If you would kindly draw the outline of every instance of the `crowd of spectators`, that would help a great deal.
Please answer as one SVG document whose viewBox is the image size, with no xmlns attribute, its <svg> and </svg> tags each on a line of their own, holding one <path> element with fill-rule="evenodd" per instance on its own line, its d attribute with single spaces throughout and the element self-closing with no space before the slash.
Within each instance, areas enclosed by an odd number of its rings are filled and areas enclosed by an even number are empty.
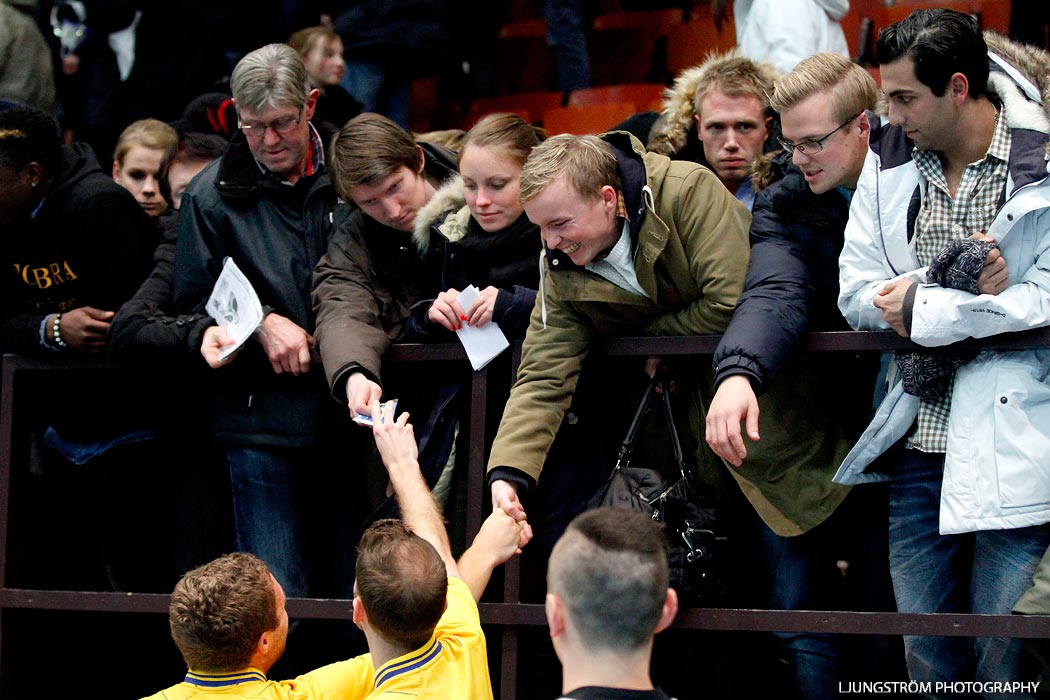
<svg viewBox="0 0 1050 700">
<path fill-rule="evenodd" d="M 1050 116 L 1050 54 L 980 29 L 974 17 L 946 10 L 919 10 L 879 35 L 879 80 L 848 59 L 839 23 L 848 2 L 734 2 L 739 46 L 680 73 L 659 110 L 601 135 L 551 135 L 514 114 L 489 114 L 466 131 L 416 135 L 407 130 L 409 85 L 449 51 L 448 2 L 161 3 L 84 1 L 0 3 L 0 352 L 119 363 L 119 373 L 87 373 L 74 392 L 50 377 L 25 420 L 33 445 L 13 476 L 8 582 L 23 587 L 167 593 L 177 580 L 169 624 L 190 673 L 158 697 L 186 697 L 227 685 L 280 697 L 374 697 L 407 689 L 425 696 L 492 697 L 476 606 L 495 567 L 521 552 L 524 601 L 546 603 L 550 655 L 533 658 L 538 678 L 563 663 L 562 685 L 532 689 L 575 698 L 634 697 L 697 697 L 732 689 L 763 667 L 787 697 L 833 698 L 846 680 L 1035 681 L 1045 649 L 1010 638 L 872 637 L 859 643 L 821 632 L 778 632 L 756 649 L 748 641 L 672 648 L 652 639 L 672 622 L 680 599 L 668 585 L 659 532 L 624 515 L 582 514 L 606 478 L 642 386 L 659 376 L 680 423 L 695 485 L 718 510 L 729 545 L 721 560 L 725 606 L 779 609 L 1050 614 L 1050 489 L 1046 350 L 958 350 L 953 343 L 1050 325 Z M 493 324 L 521 346 L 521 361 L 489 453 L 486 485 L 494 513 L 457 563 L 440 512 L 462 531 L 466 434 L 467 374 L 384 366 L 392 342 L 455 343 L 459 330 Z M 615 362 L 591 351 L 611 336 L 720 335 L 712 362 L 661 357 Z M 257 294 L 263 318 L 246 340 L 215 320 L 209 297 L 232 260 Z M 917 345 L 894 356 L 807 353 L 808 331 L 893 330 Z M 284 597 L 353 599 L 352 622 L 288 621 Z M 658 461 L 667 441 L 651 429 L 639 449 Z M 547 18 L 580 13 L 578 3 L 550 3 Z M 241 617 L 237 643 L 223 636 L 228 617 Z M 169 684 L 140 663 L 149 688 Z M 571 57 L 570 32 L 550 41 Z M 686 668 L 713 671 L 700 682 Z"/>
</svg>

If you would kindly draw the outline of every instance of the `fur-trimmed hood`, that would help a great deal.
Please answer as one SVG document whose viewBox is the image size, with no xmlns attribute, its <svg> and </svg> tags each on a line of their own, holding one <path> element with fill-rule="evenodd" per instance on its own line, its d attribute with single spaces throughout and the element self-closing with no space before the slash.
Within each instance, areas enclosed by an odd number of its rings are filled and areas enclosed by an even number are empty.
<svg viewBox="0 0 1050 700">
<path fill-rule="evenodd" d="M 1050 159 L 1050 75 L 1050 55 L 1044 50 L 1010 40 L 994 32 L 986 31 L 984 35 L 989 51 L 991 70 L 989 78 L 989 91 L 1000 100 L 1010 128 L 1042 133 L 1045 153 Z"/>
<path fill-rule="evenodd" d="M 756 196 L 772 184 L 782 178 L 792 160 L 792 156 L 782 150 L 761 154 L 751 165 L 750 176 L 752 188 Z"/>
<path fill-rule="evenodd" d="M 698 85 L 709 80 L 711 75 L 723 69 L 726 63 L 743 57 L 736 48 L 724 53 L 713 53 L 702 63 L 679 74 L 672 86 L 665 91 L 665 97 L 661 116 L 650 135 L 646 150 L 671 157 L 683 150 L 690 141 L 690 135 L 696 136 L 694 103 Z M 769 63 L 756 62 L 757 67 L 771 83 L 780 73 Z"/>
<path fill-rule="evenodd" d="M 413 227 L 413 242 L 421 255 L 425 255 L 430 245 L 431 228 L 436 224 L 441 233 L 451 242 L 459 241 L 466 233 L 470 217 L 470 213 L 465 202 L 462 177 L 457 175 L 444 183 L 425 206 L 417 213 Z"/>
</svg>

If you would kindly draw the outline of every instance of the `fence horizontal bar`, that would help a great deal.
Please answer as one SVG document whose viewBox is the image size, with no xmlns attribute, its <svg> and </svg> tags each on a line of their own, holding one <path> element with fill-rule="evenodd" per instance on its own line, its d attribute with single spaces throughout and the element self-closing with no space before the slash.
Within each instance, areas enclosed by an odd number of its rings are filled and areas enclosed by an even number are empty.
<svg viewBox="0 0 1050 700">
<path fill-rule="evenodd" d="M 650 354 L 665 355 L 695 355 L 713 354 L 721 338 L 718 334 L 698 336 L 661 336 L 627 337 L 609 339 L 600 346 L 609 356 L 638 356 Z M 893 331 L 841 331 L 810 333 L 807 337 L 807 349 L 816 352 L 841 351 L 853 352 L 866 351 L 921 350 L 925 348 L 901 336 Z M 1050 347 L 1050 328 L 1041 328 L 1021 332 L 1001 334 L 990 338 L 965 340 L 952 346 L 993 350 L 1020 349 L 1028 347 Z"/>
<path fill-rule="evenodd" d="M 0 590 L 0 608 L 14 608 L 44 610 L 117 612 L 136 613 L 168 613 L 171 594 L 40 590 L 6 588 Z M 291 618 L 352 619 L 352 601 L 345 599 L 321 599 L 287 598 L 287 608 Z"/>
<path fill-rule="evenodd" d="M 12 588 L 0 589 L 0 607 L 5 608 L 98 612 L 167 613 L 171 595 L 165 594 L 36 590 Z"/>
<path fill-rule="evenodd" d="M 995 615 L 830 611 L 792 611 L 739 609 L 683 608 L 679 612 L 672 626 L 676 628 L 716 631 L 784 631 L 861 634 L 964 636 L 998 636 L 1022 638 L 1050 638 L 1050 616 Z M 532 604 L 481 603 L 479 607 L 483 624 L 523 626 L 546 626 L 544 605 Z"/>
<path fill-rule="evenodd" d="M 859 634 L 970 636 L 997 636 L 1023 638 L 1050 638 L 1050 617 L 1038 616 L 826 611 L 793 611 L 737 609 L 689 608 L 680 610 L 673 626 L 677 628 L 713 631 L 784 631 Z M 101 612 L 167 613 L 170 597 L 166 594 L 54 591 L 10 589 L 0 590 L 0 608 Z M 546 626 L 544 606 L 537 604 L 480 603 L 479 608 L 482 622 L 487 625 Z M 291 598 L 287 601 L 289 616 L 295 618 L 352 619 L 352 601 L 343 599 L 313 599 Z"/>
<path fill-rule="evenodd" d="M 610 338 L 599 345 L 600 349 L 612 356 L 640 356 L 650 354 L 682 355 L 714 353 L 721 336 L 716 335 L 697 336 L 654 336 Z M 918 350 L 923 347 L 890 331 L 842 331 L 810 333 L 807 337 L 807 348 L 814 352 Z M 107 360 L 66 355 L 54 358 L 7 354 L 2 357 L 8 372 L 23 370 L 47 370 L 130 369 Z M 387 359 L 393 362 L 467 361 L 466 353 L 459 343 L 397 343 L 390 346 L 387 352 Z M 965 340 L 952 346 L 986 349 L 1022 349 L 1028 347 L 1050 347 L 1050 328 L 1041 328 L 1022 332 L 1001 334 L 990 338 Z"/>
</svg>

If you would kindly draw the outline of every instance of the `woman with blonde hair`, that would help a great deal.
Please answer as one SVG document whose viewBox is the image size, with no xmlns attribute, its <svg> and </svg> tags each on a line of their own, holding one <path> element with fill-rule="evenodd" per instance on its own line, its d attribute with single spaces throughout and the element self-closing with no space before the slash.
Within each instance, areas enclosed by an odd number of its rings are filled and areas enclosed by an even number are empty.
<svg viewBox="0 0 1050 700">
<path fill-rule="evenodd" d="M 340 84 L 346 71 L 343 42 L 337 33 L 324 26 L 314 26 L 297 31 L 289 39 L 289 44 L 301 57 L 310 79 L 311 87 L 318 89 L 320 94 L 315 111 L 314 122 L 327 122 L 336 127 L 341 127 L 348 121 L 361 112 L 361 106 Z"/>
<path fill-rule="evenodd" d="M 115 182 L 129 191 L 147 214 L 156 218 L 169 209 L 170 203 L 165 195 L 167 185 L 163 182 L 166 176 L 166 166 L 174 151 L 178 140 L 177 133 L 170 125 L 155 119 L 144 119 L 132 123 L 120 134 L 114 154 L 112 176 Z"/>
<path fill-rule="evenodd" d="M 492 114 L 483 118 L 465 135 L 460 148 L 459 177 L 442 187 L 416 217 L 414 238 L 417 248 L 440 272 L 441 292 L 428 304 L 421 302 L 414 307 L 409 331 L 443 334 L 442 328 L 452 332 L 463 325 L 481 326 L 495 320 L 508 337 L 523 338 L 534 301 L 539 275 L 538 260 L 542 245 L 538 227 L 529 221 L 518 197 L 521 169 L 532 148 L 546 139 L 546 132 L 525 122 L 516 114 Z M 465 308 L 458 302 L 462 289 L 471 283 L 481 291 L 477 301 Z"/>
</svg>

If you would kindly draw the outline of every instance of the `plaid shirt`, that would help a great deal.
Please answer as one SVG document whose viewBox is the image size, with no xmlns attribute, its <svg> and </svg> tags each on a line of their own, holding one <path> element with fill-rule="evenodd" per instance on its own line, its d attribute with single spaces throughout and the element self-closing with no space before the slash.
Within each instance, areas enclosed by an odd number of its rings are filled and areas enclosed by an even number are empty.
<svg viewBox="0 0 1050 700">
<path fill-rule="evenodd" d="M 310 155 L 306 170 L 303 174 L 304 177 L 308 177 L 319 171 L 325 164 L 323 140 L 312 123 L 308 123 L 310 131 Z"/>
<path fill-rule="evenodd" d="M 624 219 L 625 221 L 630 222 L 630 218 L 627 210 L 624 196 L 622 190 L 617 190 L 617 217 Z"/>
<path fill-rule="evenodd" d="M 950 193 L 939 156 L 935 151 L 913 151 L 913 158 L 919 172 L 924 204 L 918 214 L 912 246 L 921 265 L 929 265 L 951 240 L 986 232 L 994 218 L 1007 180 L 1011 135 L 1004 119 L 999 119 L 998 115 L 990 145 L 984 158 L 965 167 L 954 199 Z M 920 401 L 917 420 L 906 447 L 926 452 L 946 452 L 951 399 L 954 386 L 954 377 L 946 395 L 937 401 Z"/>
</svg>

